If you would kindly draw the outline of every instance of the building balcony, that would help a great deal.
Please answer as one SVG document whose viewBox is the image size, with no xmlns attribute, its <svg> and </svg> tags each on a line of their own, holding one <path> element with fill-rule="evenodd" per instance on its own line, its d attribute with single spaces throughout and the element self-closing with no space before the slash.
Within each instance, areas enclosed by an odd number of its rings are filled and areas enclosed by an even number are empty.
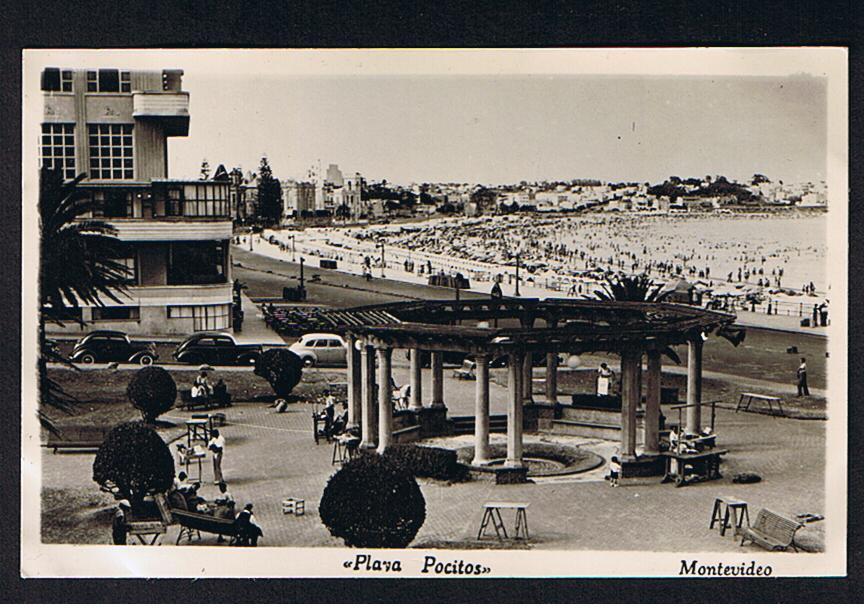
<svg viewBox="0 0 864 608">
<path fill-rule="evenodd" d="M 138 119 L 147 119 L 158 120 L 163 123 L 166 136 L 188 136 L 190 118 L 189 111 L 189 94 L 185 92 L 133 92 L 133 118 Z"/>
<path fill-rule="evenodd" d="M 175 285 L 141 286 L 130 287 L 127 294 L 118 294 L 121 303 L 117 304 L 112 301 L 108 305 L 131 306 L 197 306 L 223 304 L 232 303 L 232 284 L 226 283 L 202 285 Z"/>
<path fill-rule="evenodd" d="M 99 218 L 114 227 L 117 231 L 117 238 L 122 241 L 133 242 L 203 241 L 220 241 L 232 239 L 232 220 L 225 218 L 218 218 L 210 219 L 178 217 L 166 217 L 158 219 L 143 219 L 113 218 Z"/>
</svg>

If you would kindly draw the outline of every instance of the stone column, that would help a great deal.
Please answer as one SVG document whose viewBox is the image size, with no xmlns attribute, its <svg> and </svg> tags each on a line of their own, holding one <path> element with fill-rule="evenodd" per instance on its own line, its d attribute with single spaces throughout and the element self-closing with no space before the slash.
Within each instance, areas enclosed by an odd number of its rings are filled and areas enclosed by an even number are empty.
<svg viewBox="0 0 864 608">
<path fill-rule="evenodd" d="M 347 337 L 346 361 L 347 367 L 348 419 L 348 427 L 360 426 L 362 415 L 362 377 L 361 354 L 356 348 L 356 340 L 352 337 Z"/>
<path fill-rule="evenodd" d="M 702 357 L 703 341 L 701 335 L 695 335 L 688 340 L 688 363 L 687 386 L 687 404 L 693 404 L 702 403 Z M 701 407 L 691 407 L 687 409 L 685 430 L 690 433 L 699 433 L 701 426 Z"/>
<path fill-rule="evenodd" d="M 622 382 L 621 397 L 622 415 L 621 454 L 623 458 L 628 459 L 636 458 L 636 414 L 639 403 L 640 393 L 638 385 L 638 372 L 637 367 L 641 359 L 641 354 L 638 350 L 627 348 L 621 352 L 621 366 Z"/>
<path fill-rule="evenodd" d="M 558 356 L 557 352 L 546 353 L 546 367 L 545 382 L 546 402 L 550 405 L 556 405 L 558 393 L 557 386 Z"/>
<path fill-rule="evenodd" d="M 521 387 L 523 375 L 523 360 L 524 354 L 519 352 L 509 354 L 508 373 L 508 390 L 509 398 L 508 402 L 507 437 L 507 454 L 505 466 L 512 467 L 523 467 L 522 457 L 523 439 L 522 435 L 523 423 L 523 392 Z"/>
<path fill-rule="evenodd" d="M 533 404 L 533 357 L 531 352 L 529 352 L 524 354 L 522 371 L 523 371 L 522 385 L 523 395 L 523 402 L 526 404 Z"/>
<path fill-rule="evenodd" d="M 473 464 L 480 465 L 489 463 L 489 359 L 486 354 L 476 355 L 475 405 L 475 450 Z"/>
<path fill-rule="evenodd" d="M 410 350 L 410 407 L 415 410 L 422 409 L 422 368 L 421 353 L 420 349 L 414 348 Z"/>
<path fill-rule="evenodd" d="M 644 443 L 643 447 L 646 454 L 657 454 L 659 450 L 659 424 L 661 393 L 661 352 L 656 349 L 650 349 L 647 355 L 647 371 L 646 394 L 645 412 L 643 420 L 644 426 Z"/>
<path fill-rule="evenodd" d="M 440 351 L 432 351 L 431 356 L 432 386 L 432 399 L 430 407 L 444 407 L 444 389 L 443 366 L 443 353 Z"/>
<path fill-rule="evenodd" d="M 378 441 L 377 409 L 375 401 L 375 362 L 374 348 L 365 344 L 361 350 L 362 403 L 361 420 L 361 427 L 362 447 L 368 449 L 376 448 Z"/>
<path fill-rule="evenodd" d="M 378 369 L 378 445 L 377 450 L 380 454 L 393 443 L 393 414 L 391 381 L 391 364 L 392 348 L 380 347 L 376 349 Z"/>
</svg>

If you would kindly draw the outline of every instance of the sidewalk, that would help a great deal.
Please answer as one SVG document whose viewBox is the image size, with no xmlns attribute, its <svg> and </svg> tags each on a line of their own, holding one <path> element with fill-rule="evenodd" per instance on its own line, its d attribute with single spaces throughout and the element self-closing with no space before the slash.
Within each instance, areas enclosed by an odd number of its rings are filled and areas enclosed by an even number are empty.
<svg viewBox="0 0 864 608">
<path fill-rule="evenodd" d="M 286 344 L 282 337 L 265 323 L 263 313 L 260 307 L 255 304 L 246 294 L 242 294 L 241 299 L 244 318 L 241 331 L 237 332 L 233 332 L 236 342 L 240 344 L 258 344 L 276 346 L 285 346 Z"/>
<path fill-rule="evenodd" d="M 827 337 L 828 333 L 828 327 L 801 327 L 800 323 L 801 317 L 796 316 L 774 315 L 768 315 L 742 310 L 734 312 L 737 318 L 736 324 L 745 327 L 750 327 L 780 331 L 791 332 L 823 337 Z"/>
</svg>

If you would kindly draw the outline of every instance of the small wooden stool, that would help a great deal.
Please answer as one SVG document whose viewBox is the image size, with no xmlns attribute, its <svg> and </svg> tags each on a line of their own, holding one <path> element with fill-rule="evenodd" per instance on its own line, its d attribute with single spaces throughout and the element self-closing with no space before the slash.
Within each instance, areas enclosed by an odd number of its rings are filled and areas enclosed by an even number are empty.
<svg viewBox="0 0 864 608">
<path fill-rule="evenodd" d="M 357 447 L 359 446 L 359 438 L 352 437 L 347 439 L 336 437 L 333 443 L 333 451 L 331 459 L 331 465 L 340 465 L 350 460 L 355 456 Z"/>
<path fill-rule="evenodd" d="M 733 538 L 738 536 L 746 521 L 748 527 L 750 526 L 748 502 L 732 497 L 716 497 L 714 502 L 709 529 L 713 529 L 715 523 L 719 524 L 720 535 L 725 537 L 725 531 L 731 527 L 733 530 Z"/>
<path fill-rule="evenodd" d="M 305 500 L 290 497 L 282 500 L 282 510 L 283 514 L 293 513 L 296 517 L 305 514 Z"/>
</svg>

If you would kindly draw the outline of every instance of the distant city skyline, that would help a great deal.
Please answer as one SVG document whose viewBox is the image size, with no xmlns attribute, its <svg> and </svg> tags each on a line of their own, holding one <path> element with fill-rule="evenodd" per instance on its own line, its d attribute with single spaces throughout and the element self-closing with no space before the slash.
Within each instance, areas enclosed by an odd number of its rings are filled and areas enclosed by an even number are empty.
<svg viewBox="0 0 864 608">
<path fill-rule="evenodd" d="M 207 159 L 213 172 L 219 164 L 254 172 L 265 153 L 276 177 L 302 179 L 313 164 L 338 164 L 346 175 L 359 172 L 369 179 L 400 183 L 445 182 L 494 184 L 579 179 L 657 183 L 675 174 L 683 178 L 719 174 L 742 181 L 760 172 L 775 181 L 796 182 L 826 179 L 828 93 L 819 54 L 766 49 L 592 50 L 534 51 L 301 51 L 34 51 L 27 84 L 34 93 L 38 84 L 38 70 L 47 65 L 70 67 L 182 68 L 192 115 L 189 137 L 169 141 L 169 173 L 173 178 L 197 178 L 202 160 Z"/>
</svg>

